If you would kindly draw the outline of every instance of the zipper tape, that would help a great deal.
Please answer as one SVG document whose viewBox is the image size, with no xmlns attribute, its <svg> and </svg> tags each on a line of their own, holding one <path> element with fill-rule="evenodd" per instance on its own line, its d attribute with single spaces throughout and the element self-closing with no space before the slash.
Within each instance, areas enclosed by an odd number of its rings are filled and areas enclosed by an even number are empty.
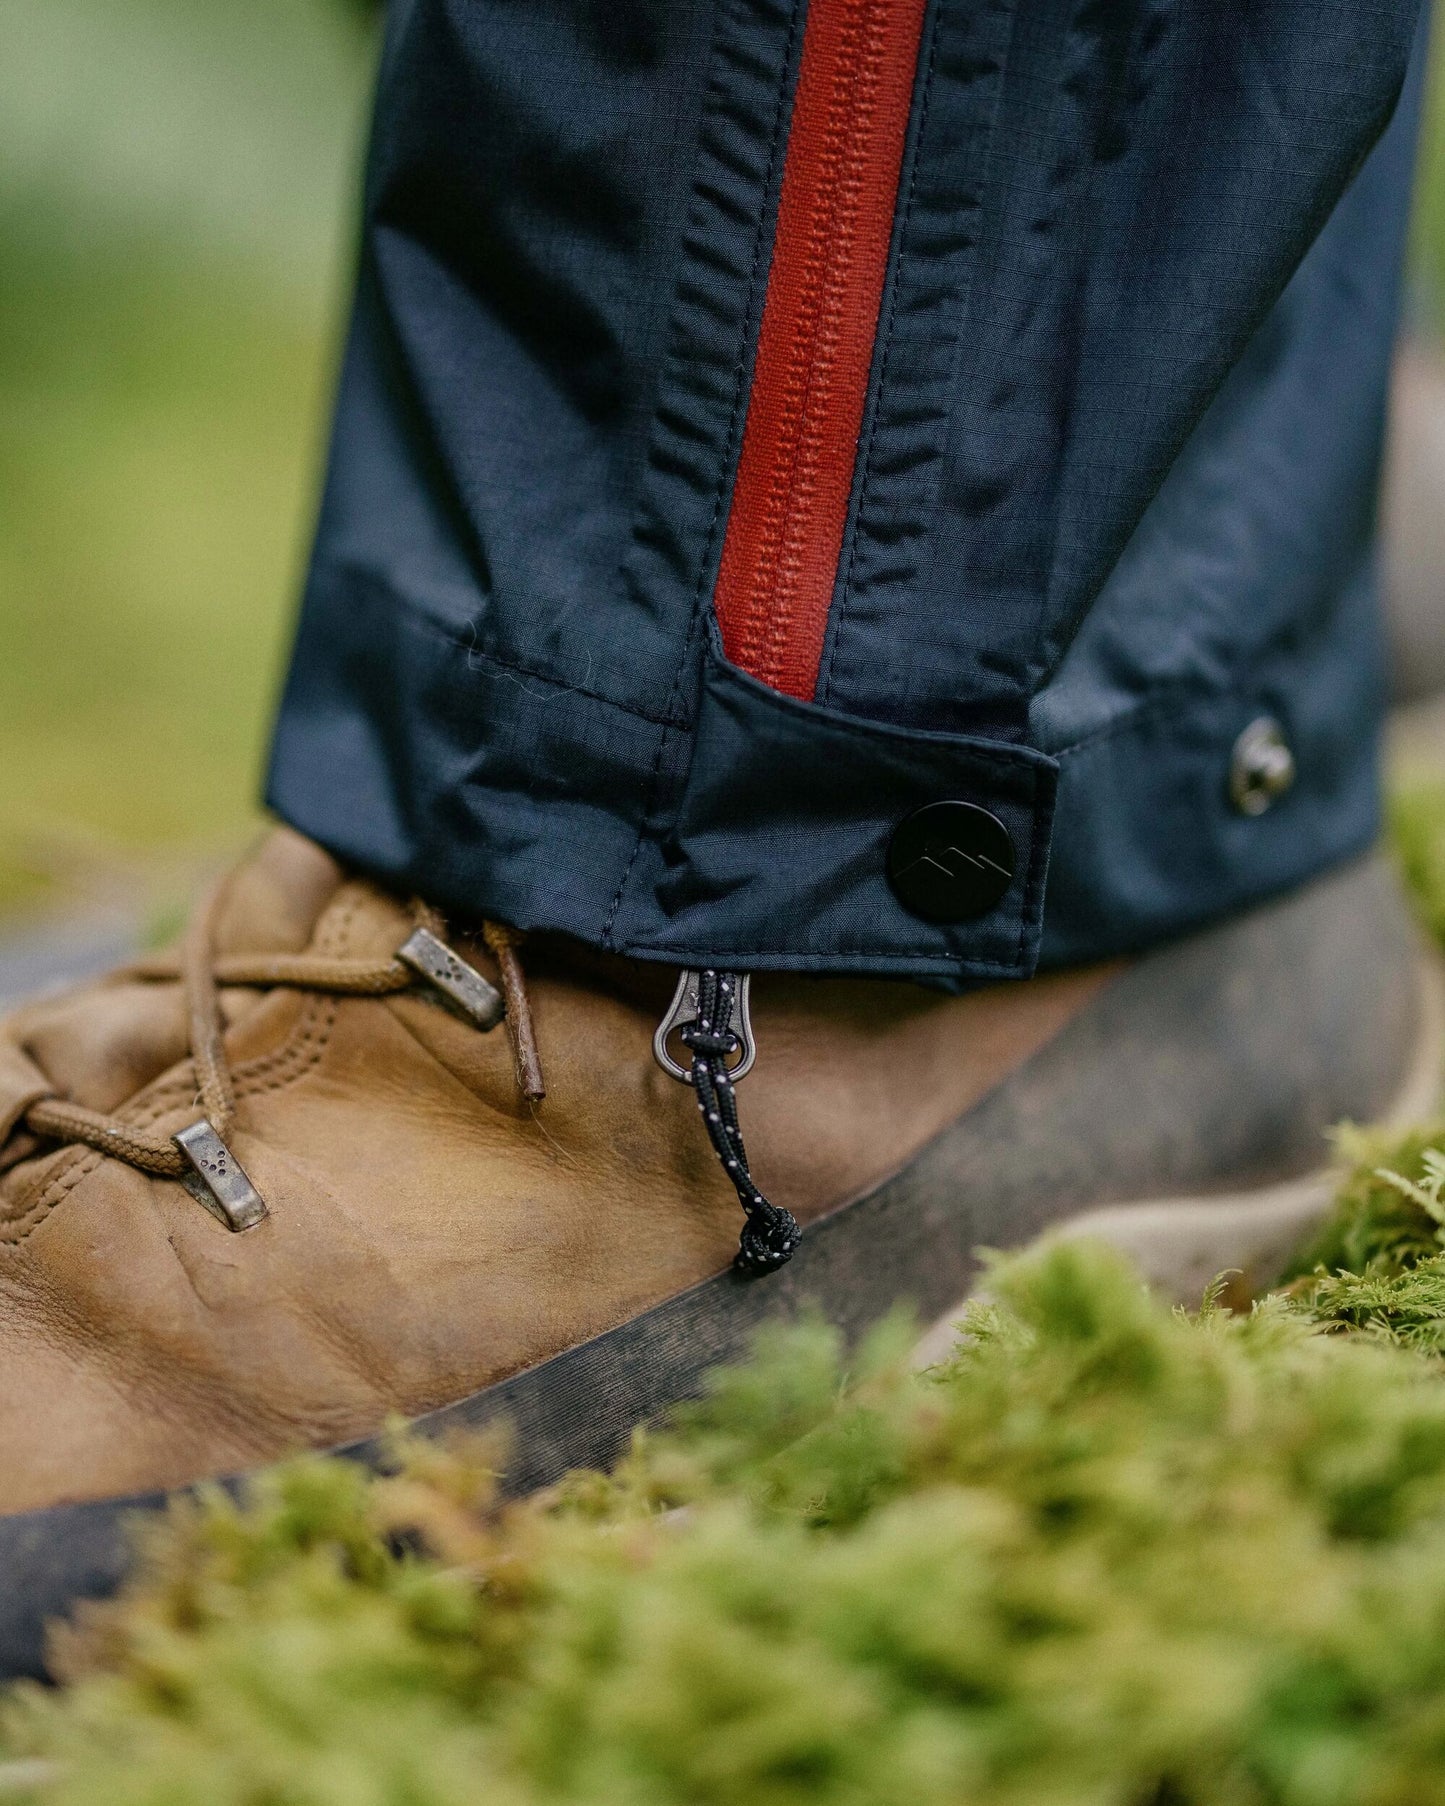
<svg viewBox="0 0 1445 1806">
<path fill-rule="evenodd" d="M 714 603 L 726 654 L 733 663 L 776 690 L 809 702 L 814 696 L 843 537 L 886 271 L 926 0 L 810 0 L 782 181 L 777 224 L 741 452 L 723 547 Z"/>
</svg>

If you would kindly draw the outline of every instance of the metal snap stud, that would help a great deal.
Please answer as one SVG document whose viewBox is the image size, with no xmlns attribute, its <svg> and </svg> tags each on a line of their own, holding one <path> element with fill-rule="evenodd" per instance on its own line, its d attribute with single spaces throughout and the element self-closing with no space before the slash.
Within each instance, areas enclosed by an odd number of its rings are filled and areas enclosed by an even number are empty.
<svg viewBox="0 0 1445 1806">
<path fill-rule="evenodd" d="M 1238 737 L 1232 750 L 1229 774 L 1229 794 L 1234 807 L 1245 816 L 1260 816 L 1290 789 L 1296 778 L 1296 763 L 1280 723 L 1273 716 L 1262 716 L 1249 724 Z"/>
</svg>

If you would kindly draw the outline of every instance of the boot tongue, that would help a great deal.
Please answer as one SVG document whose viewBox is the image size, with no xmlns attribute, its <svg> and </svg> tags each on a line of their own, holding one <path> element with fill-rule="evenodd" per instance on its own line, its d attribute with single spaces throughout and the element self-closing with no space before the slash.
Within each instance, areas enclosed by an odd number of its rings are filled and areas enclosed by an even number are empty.
<svg viewBox="0 0 1445 1806">
<path fill-rule="evenodd" d="M 215 927 L 215 951 L 219 954 L 301 952 L 309 946 L 319 919 L 343 883 L 343 873 L 332 857 L 316 844 L 285 826 L 271 830 L 252 855 L 230 876 Z"/>
</svg>

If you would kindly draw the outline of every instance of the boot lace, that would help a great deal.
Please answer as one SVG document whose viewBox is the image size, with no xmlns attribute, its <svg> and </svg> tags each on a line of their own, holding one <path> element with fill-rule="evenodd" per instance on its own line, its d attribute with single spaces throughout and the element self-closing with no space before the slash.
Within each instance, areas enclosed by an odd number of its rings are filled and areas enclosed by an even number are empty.
<svg viewBox="0 0 1445 1806">
<path fill-rule="evenodd" d="M 193 1069 L 200 1119 L 174 1135 L 156 1132 L 120 1113 L 97 1111 L 54 1094 L 35 1102 L 23 1113 L 24 1126 L 42 1142 L 87 1146 L 147 1174 L 177 1180 L 229 1230 L 245 1231 L 265 1219 L 267 1208 L 228 1144 L 237 1116 L 235 1084 L 225 1046 L 220 994 L 223 988 L 285 989 L 338 996 L 382 997 L 407 991 L 424 981 L 485 1031 L 506 1020 L 520 1091 L 531 1102 L 541 1102 L 545 1088 L 519 947 L 523 936 L 495 920 L 483 923 L 483 940 L 497 962 L 499 990 L 447 945 L 440 916 L 420 899 L 410 905 L 413 933 L 387 958 L 346 958 L 313 953 L 216 954 L 216 925 L 226 889 L 223 884 L 196 917 L 176 955 L 160 955 L 135 962 L 118 975 L 126 980 L 180 982 L 185 1003 L 187 1052 Z M 799 1244 L 799 1226 L 791 1213 L 770 1203 L 752 1178 L 738 1121 L 732 1062 L 741 1045 L 731 1025 L 735 999 L 746 987 L 740 975 L 707 970 L 696 975 L 695 1013 L 676 1026 L 691 1055 L 690 1073 L 663 1064 L 692 1084 L 706 1132 L 746 1215 L 735 1265 L 745 1273 L 772 1272 L 789 1260 Z"/>
<path fill-rule="evenodd" d="M 487 921 L 482 934 L 499 967 L 501 994 L 445 944 L 439 914 L 420 901 L 412 902 L 413 936 L 388 958 L 346 958 L 307 953 L 217 955 L 214 949 L 216 923 L 226 890 L 221 885 L 193 921 L 177 955 L 160 955 L 135 962 L 119 976 L 129 979 L 180 982 L 185 1003 L 188 1056 L 193 1067 L 202 1123 L 221 1145 L 217 1159 L 241 1172 L 225 1144 L 237 1120 L 235 1084 L 225 1047 L 221 988 L 287 989 L 340 996 L 381 997 L 408 991 L 426 979 L 486 1028 L 505 1018 L 512 1044 L 520 1088 L 530 1101 L 540 1101 L 545 1091 L 525 981 L 518 952 L 521 935 L 501 924 Z M 97 1111 L 55 1095 L 32 1104 L 24 1114 L 24 1125 L 40 1140 L 87 1146 L 149 1174 L 194 1183 L 199 1166 L 183 1137 L 153 1132 L 118 1113 Z M 247 1228 L 266 1213 L 263 1204 L 247 1221 L 230 1226 Z M 489 1001 L 497 1006 L 487 1021 L 478 1010 Z M 213 1173 L 198 1176 L 214 1191 Z"/>
</svg>

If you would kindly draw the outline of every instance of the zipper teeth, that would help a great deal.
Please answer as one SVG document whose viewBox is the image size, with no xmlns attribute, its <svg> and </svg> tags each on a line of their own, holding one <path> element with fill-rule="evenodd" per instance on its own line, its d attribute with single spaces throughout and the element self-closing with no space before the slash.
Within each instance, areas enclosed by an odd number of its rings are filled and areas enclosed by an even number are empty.
<svg viewBox="0 0 1445 1806">
<path fill-rule="evenodd" d="M 925 0 L 810 0 L 751 395 L 716 588 L 716 611 L 727 655 L 759 680 L 792 695 L 812 699 L 841 548 L 880 301 Z"/>
<path fill-rule="evenodd" d="M 806 239 L 807 278 L 799 312 L 792 318 L 784 409 L 792 430 L 778 446 L 770 484 L 764 542 L 748 597 L 747 625 L 739 644 L 743 664 L 763 681 L 776 685 L 796 603 L 804 547 L 803 516 L 814 498 L 819 457 L 838 342 L 843 293 L 838 271 L 846 268 L 857 217 L 861 185 L 858 153 L 871 127 L 876 104 L 882 6 L 875 0 L 849 0 L 833 75 L 819 190 L 813 198 Z"/>
</svg>

